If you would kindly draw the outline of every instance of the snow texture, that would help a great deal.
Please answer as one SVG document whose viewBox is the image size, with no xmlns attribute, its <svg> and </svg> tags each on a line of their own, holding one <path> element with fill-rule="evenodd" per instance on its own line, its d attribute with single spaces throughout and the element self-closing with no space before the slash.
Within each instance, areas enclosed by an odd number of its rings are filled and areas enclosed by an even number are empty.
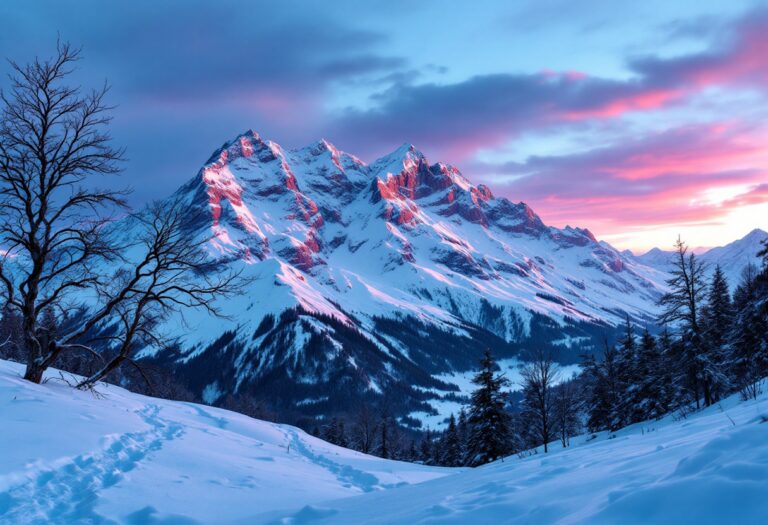
<svg viewBox="0 0 768 525">
<path fill-rule="evenodd" d="M 451 470 L 379 459 L 331 445 L 290 426 L 259 421 L 233 412 L 190 403 L 173 402 L 132 394 L 116 386 L 99 385 L 99 396 L 73 389 L 62 382 L 58 372 L 50 371 L 47 383 L 38 386 L 21 379 L 22 366 L 0 360 L 0 523 L 4 525 L 43 524 L 158 524 L 225 523 L 250 515 L 381 490 L 447 475 Z"/>
<path fill-rule="evenodd" d="M 513 457 L 476 469 L 443 469 L 384 460 L 335 447 L 288 426 L 268 423 L 211 407 L 147 398 L 114 387 L 100 386 L 101 397 L 73 389 L 56 380 L 58 374 L 52 370 L 43 386 L 22 381 L 18 364 L 0 361 L 0 416 L 4 424 L 0 439 L 0 522 L 4 524 L 250 524 L 395 524 L 580 524 L 763 524 L 768 510 L 768 394 L 755 401 L 740 402 L 737 395 L 685 419 L 673 418 L 633 425 L 614 434 L 603 433 L 574 438 L 572 448 L 551 447 L 552 452 Z"/>
</svg>

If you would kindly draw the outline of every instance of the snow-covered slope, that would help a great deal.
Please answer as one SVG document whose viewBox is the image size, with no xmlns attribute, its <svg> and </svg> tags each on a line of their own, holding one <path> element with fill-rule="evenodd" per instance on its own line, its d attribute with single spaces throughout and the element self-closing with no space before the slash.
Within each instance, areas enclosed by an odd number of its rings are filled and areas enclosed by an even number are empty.
<svg viewBox="0 0 768 525">
<path fill-rule="evenodd" d="M 194 332 L 172 322 L 182 354 L 156 355 L 149 348 L 143 355 L 170 362 L 189 378 L 193 389 L 213 404 L 232 392 L 278 392 L 285 405 L 312 415 L 343 409 L 351 399 L 391 391 L 398 412 L 429 410 L 423 391 L 452 392 L 456 387 L 435 379 L 438 375 L 473 367 L 482 351 L 491 346 L 499 357 L 513 357 L 534 344 L 561 348 L 564 361 L 574 360 L 628 314 L 642 322 L 651 321 L 663 284 L 663 274 L 597 240 L 587 229 L 547 227 L 527 205 L 495 197 L 489 187 L 471 184 L 455 167 L 430 161 L 408 144 L 369 165 L 325 141 L 290 151 L 249 131 L 217 149 L 198 174 L 172 197 L 205 219 L 189 226 L 194 235 L 214 235 L 210 253 L 218 263 L 240 267 L 254 282 L 242 298 L 220 305 L 231 320 L 223 321 L 200 314 L 189 319 Z"/>
<path fill-rule="evenodd" d="M 743 268 L 750 263 L 759 265 L 760 261 L 757 257 L 757 253 L 763 248 L 763 244 L 768 238 L 768 233 L 760 229 L 754 229 L 744 237 L 721 247 L 712 248 L 700 256 L 702 261 L 712 269 L 719 264 L 733 289 L 739 282 Z"/>
<path fill-rule="evenodd" d="M 553 444 L 550 453 L 512 458 L 476 469 L 441 469 L 379 459 L 335 447 L 288 426 L 267 423 L 211 407 L 146 398 L 112 386 L 100 386 L 100 397 L 73 389 L 56 380 L 55 370 L 45 384 L 34 385 L 20 379 L 21 366 L 0 360 L 0 523 L 4 525 L 49 524 L 146 524 L 205 525 L 314 524 L 320 525 L 515 524 L 762 524 L 768 511 L 768 394 L 755 401 L 740 402 L 737 395 L 683 420 L 675 417 L 634 425 L 616 433 L 574 438 L 568 450 Z"/>
<path fill-rule="evenodd" d="M 208 206 L 217 251 L 269 269 L 283 288 L 288 302 L 347 322 L 349 313 L 371 317 L 375 315 L 412 314 L 438 325 L 467 321 L 482 325 L 480 298 L 505 310 L 497 334 L 509 340 L 528 333 L 531 311 L 559 319 L 568 317 L 589 322 L 622 320 L 624 311 L 642 317 L 658 295 L 654 272 L 630 261 L 607 244 L 597 242 L 588 229 L 547 227 L 527 205 L 495 197 L 486 185 L 473 186 L 456 168 L 440 163 L 432 164 L 415 148 L 407 144 L 369 165 L 323 141 L 309 147 L 289 151 L 248 131 L 218 150 L 195 178 L 179 192 L 194 206 Z M 521 322 L 506 322 L 510 314 Z"/>
<path fill-rule="evenodd" d="M 527 524 L 654 525 L 707 524 L 759 525 L 765 523 L 768 509 L 768 396 L 764 394 L 756 401 L 742 402 L 735 396 L 686 419 L 667 418 L 661 421 L 637 424 L 610 435 L 604 433 L 576 438 L 567 450 L 556 444 L 548 454 L 539 453 L 523 458 L 514 457 L 459 474 L 391 491 L 257 515 L 238 523 L 255 525 L 273 523 L 304 523 L 336 525 L 388 525 Z"/>
<path fill-rule="evenodd" d="M 707 265 L 709 271 L 714 270 L 715 266 L 719 265 L 723 271 L 731 287 L 734 288 L 739 282 L 743 268 L 749 263 L 760 264 L 756 254 L 762 249 L 764 243 L 768 238 L 768 233 L 760 229 L 754 229 L 745 236 L 724 246 L 712 248 L 698 255 L 700 261 Z M 657 269 L 662 272 L 667 272 L 672 264 L 675 256 L 674 252 L 653 248 L 653 249 L 635 258 L 640 263 Z"/>
<path fill-rule="evenodd" d="M 4 525 L 47 524 L 203 524 L 224 523 L 254 514 L 287 507 L 298 507 L 323 500 L 345 497 L 431 479 L 448 474 L 451 470 L 378 459 L 328 444 L 290 426 L 268 423 L 207 406 L 162 400 L 133 394 L 114 386 L 100 385 L 98 395 L 73 389 L 63 383 L 52 369 L 45 384 L 37 385 L 21 380 L 22 366 L 0 360 L 0 523 Z"/>
</svg>

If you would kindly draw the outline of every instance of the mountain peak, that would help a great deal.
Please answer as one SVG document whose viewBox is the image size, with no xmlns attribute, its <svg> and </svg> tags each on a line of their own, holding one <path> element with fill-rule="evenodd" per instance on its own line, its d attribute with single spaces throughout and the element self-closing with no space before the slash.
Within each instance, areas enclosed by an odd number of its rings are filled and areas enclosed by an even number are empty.
<svg viewBox="0 0 768 525">
<path fill-rule="evenodd" d="M 258 133 L 252 129 L 248 129 L 236 138 L 244 137 L 255 140 L 261 140 L 259 133 Z"/>
<path fill-rule="evenodd" d="M 403 144 L 390 153 L 380 158 L 376 163 L 380 160 L 387 159 L 409 159 L 417 160 L 425 159 L 425 155 L 412 144 L 410 143 L 403 143 Z"/>
<path fill-rule="evenodd" d="M 321 138 L 315 143 L 315 147 L 320 150 L 329 151 L 332 153 L 338 153 L 338 149 L 335 145 L 325 138 Z"/>
<path fill-rule="evenodd" d="M 742 240 L 754 240 L 752 239 L 760 240 L 768 238 L 768 232 L 760 228 L 755 228 L 750 231 L 747 235 L 742 238 Z"/>
</svg>

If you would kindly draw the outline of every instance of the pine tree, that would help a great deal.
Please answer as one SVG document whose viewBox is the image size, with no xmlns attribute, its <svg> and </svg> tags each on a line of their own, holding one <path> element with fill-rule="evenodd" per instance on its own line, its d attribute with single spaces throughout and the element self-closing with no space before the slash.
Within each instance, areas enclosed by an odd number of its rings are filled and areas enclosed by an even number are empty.
<svg viewBox="0 0 768 525">
<path fill-rule="evenodd" d="M 593 354 L 583 355 L 582 372 L 587 388 L 584 396 L 585 400 L 585 408 L 587 415 L 587 428 L 592 432 L 599 431 L 607 427 L 609 416 L 609 409 L 607 391 L 602 367 Z"/>
<path fill-rule="evenodd" d="M 681 389 L 682 382 L 676 360 L 676 351 L 674 342 L 671 334 L 665 325 L 664 329 L 660 335 L 658 340 L 659 358 L 658 374 L 660 383 L 659 390 L 659 400 L 658 404 L 662 414 L 666 413 L 676 408 L 679 401 L 683 396 Z"/>
<path fill-rule="evenodd" d="M 711 369 L 710 356 L 705 352 L 700 315 L 700 311 L 706 291 L 704 280 L 705 269 L 693 253 L 689 253 L 686 245 L 679 237 L 676 244 L 676 255 L 670 278 L 667 282 L 670 291 L 661 298 L 660 305 L 665 309 L 659 319 L 662 324 L 670 323 L 679 325 L 680 337 L 684 351 L 684 365 L 687 371 L 688 385 L 698 408 L 702 396 L 706 407 L 713 403 L 711 375 L 706 372 Z"/>
<path fill-rule="evenodd" d="M 432 432 L 428 427 L 420 443 L 419 450 L 419 456 L 423 464 L 428 465 L 432 465 L 436 462 L 434 461 L 433 444 L 433 437 Z"/>
<path fill-rule="evenodd" d="M 621 403 L 623 389 L 619 365 L 618 352 L 615 346 L 609 345 L 606 339 L 602 361 L 598 361 L 594 356 L 586 356 L 583 367 L 588 386 L 588 392 L 586 396 L 586 403 L 588 415 L 587 428 L 593 432 L 603 430 L 615 431 L 622 426 L 623 419 L 623 407 Z"/>
<path fill-rule="evenodd" d="M 416 441 L 413 439 L 411 439 L 404 458 L 407 461 L 412 462 L 416 462 L 420 460 L 419 452 L 416 446 Z"/>
<path fill-rule="evenodd" d="M 345 429 L 343 420 L 336 417 L 332 417 L 329 423 L 322 428 L 321 435 L 322 439 L 330 443 L 344 447 L 349 447 L 349 441 Z"/>
<path fill-rule="evenodd" d="M 508 380 L 502 376 L 495 373 L 496 365 L 490 351 L 486 351 L 481 362 L 481 369 L 472 381 L 479 387 L 472 394 L 468 421 L 470 430 L 467 446 L 467 461 L 470 466 L 478 466 L 495 460 L 508 453 L 510 440 L 509 415 L 505 409 L 506 394 L 501 389 L 508 384 Z"/>
<path fill-rule="evenodd" d="M 390 424 L 389 417 L 385 416 L 380 422 L 379 427 L 379 438 L 376 455 L 382 458 L 389 459 L 392 453 L 390 439 Z"/>
<path fill-rule="evenodd" d="M 733 320 L 733 309 L 727 281 L 719 265 L 715 269 L 709 289 L 706 303 L 703 309 L 702 318 L 704 337 L 704 352 L 707 358 L 703 360 L 703 374 L 711 385 L 713 402 L 717 400 L 727 392 L 730 386 L 727 372 L 729 365 L 729 335 L 731 331 Z"/>
<path fill-rule="evenodd" d="M 642 335 L 638 350 L 638 391 L 635 400 L 636 416 L 635 420 L 640 421 L 659 418 L 669 410 L 666 400 L 667 396 L 665 391 L 668 380 L 666 376 L 667 372 L 662 359 L 662 354 L 656 340 L 646 326 Z"/>
<path fill-rule="evenodd" d="M 617 367 L 618 376 L 617 395 L 614 410 L 614 428 L 642 420 L 642 416 L 639 412 L 639 394 L 641 378 L 641 374 L 637 344 L 634 334 L 634 328 L 628 315 L 626 318 L 624 335 L 618 342 Z"/>
<path fill-rule="evenodd" d="M 768 352 L 765 347 L 766 332 L 768 328 L 768 322 L 761 311 L 760 304 L 761 286 L 759 280 L 759 273 L 756 265 L 750 264 L 745 267 L 742 273 L 740 282 L 734 293 L 733 304 L 734 313 L 733 324 L 730 336 L 730 341 L 733 376 L 736 388 L 741 391 L 745 398 L 751 397 L 756 398 L 759 393 L 759 383 L 762 377 L 768 373 Z"/>
<path fill-rule="evenodd" d="M 462 407 L 459 412 L 457 427 L 458 432 L 460 441 L 464 455 L 461 459 L 464 465 L 466 457 L 466 446 L 468 441 L 469 435 L 469 427 L 467 415 L 466 411 L 464 407 Z"/>
<path fill-rule="evenodd" d="M 440 463 L 445 466 L 454 467 L 461 466 L 464 453 L 457 426 L 455 417 L 451 413 L 449 420 L 449 425 L 445 432 L 441 445 L 441 454 Z"/>
<path fill-rule="evenodd" d="M 344 420 L 340 419 L 338 423 L 337 430 L 337 440 L 336 445 L 347 448 L 349 447 L 349 440 L 346 433 Z"/>
</svg>

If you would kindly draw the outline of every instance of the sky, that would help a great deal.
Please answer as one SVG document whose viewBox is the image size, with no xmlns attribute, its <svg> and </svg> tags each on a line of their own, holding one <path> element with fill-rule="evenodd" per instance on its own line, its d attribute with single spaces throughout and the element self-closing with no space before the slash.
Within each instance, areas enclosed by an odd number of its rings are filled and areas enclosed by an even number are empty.
<svg viewBox="0 0 768 525">
<path fill-rule="evenodd" d="M 217 147 L 249 128 L 287 148 L 302 147 L 323 137 L 367 162 L 411 142 L 431 160 L 455 164 L 472 182 L 488 184 L 496 195 L 529 203 L 548 225 L 586 227 L 615 246 L 641 252 L 655 246 L 669 249 L 679 234 L 692 247 L 722 245 L 768 223 L 768 2 L 737 0 L 618 1 L 614 0 L 460 1 L 196 1 L 6 0 L 0 4 L 0 56 L 22 62 L 54 53 L 57 37 L 82 48 L 82 60 L 72 79 L 86 87 L 111 86 L 108 102 L 115 105 L 112 134 L 117 145 L 126 146 L 128 159 L 119 183 L 133 188 L 133 205 L 165 196 L 192 177 Z M 0 87 L 7 86 L 8 65 L 0 63 Z"/>
</svg>

